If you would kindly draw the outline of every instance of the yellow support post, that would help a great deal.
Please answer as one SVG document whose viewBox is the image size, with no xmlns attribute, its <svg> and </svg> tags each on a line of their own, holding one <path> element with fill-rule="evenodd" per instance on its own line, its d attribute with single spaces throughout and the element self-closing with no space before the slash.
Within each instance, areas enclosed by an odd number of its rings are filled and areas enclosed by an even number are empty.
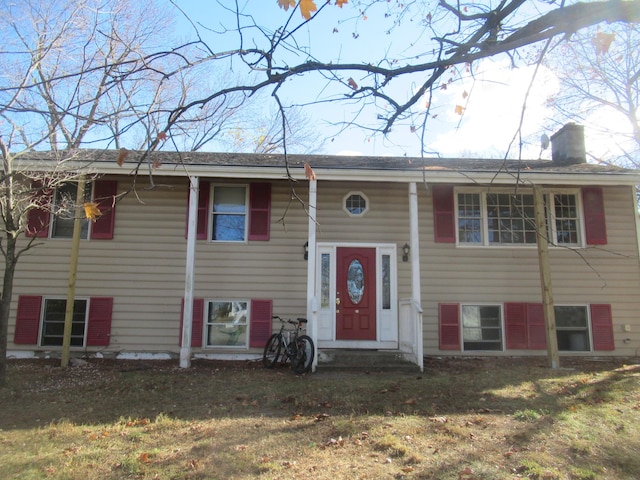
<svg viewBox="0 0 640 480">
<path fill-rule="evenodd" d="M 84 175 L 80 175 L 78 180 L 72 242 L 69 271 L 69 276 L 64 324 L 61 368 L 67 368 L 69 363 L 72 326 L 75 296 L 75 292 L 81 232 L 84 215 L 84 209 L 83 205 L 86 179 Z"/>
<path fill-rule="evenodd" d="M 559 368 L 559 357 L 554 306 L 553 291 L 552 286 L 547 233 L 547 229 L 545 215 L 544 196 L 541 187 L 534 186 L 535 221 L 537 236 L 537 246 L 539 263 L 545 325 L 547 348 L 549 362 L 551 368 Z"/>
</svg>

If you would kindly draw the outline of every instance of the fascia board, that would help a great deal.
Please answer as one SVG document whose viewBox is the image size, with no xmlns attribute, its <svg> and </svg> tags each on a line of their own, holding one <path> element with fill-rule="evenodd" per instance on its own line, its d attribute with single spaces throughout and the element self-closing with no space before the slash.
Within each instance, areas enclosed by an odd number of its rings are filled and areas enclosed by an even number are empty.
<svg viewBox="0 0 640 480">
<path fill-rule="evenodd" d="M 409 183 L 414 182 L 436 184 L 475 184 L 512 185 L 516 182 L 523 184 L 601 185 L 640 185 L 640 173 L 578 173 L 521 171 L 517 172 L 501 172 L 436 169 L 414 170 L 320 169 L 315 170 L 318 181 L 355 182 L 380 182 Z M 257 178 L 275 180 L 288 179 L 285 167 L 245 167 L 225 166 L 179 165 L 171 166 L 165 165 L 153 171 L 154 175 L 166 177 L 185 177 L 189 176 L 242 179 Z M 24 161 L 15 166 L 22 171 L 67 172 L 81 171 L 87 174 L 122 175 L 130 177 L 135 174 L 135 165 L 127 164 L 120 166 L 110 163 L 67 162 L 62 166 L 53 162 L 32 162 Z M 290 177 L 298 181 L 306 181 L 303 168 L 289 168 Z M 148 167 L 142 165 L 137 174 L 143 176 L 149 175 Z"/>
</svg>

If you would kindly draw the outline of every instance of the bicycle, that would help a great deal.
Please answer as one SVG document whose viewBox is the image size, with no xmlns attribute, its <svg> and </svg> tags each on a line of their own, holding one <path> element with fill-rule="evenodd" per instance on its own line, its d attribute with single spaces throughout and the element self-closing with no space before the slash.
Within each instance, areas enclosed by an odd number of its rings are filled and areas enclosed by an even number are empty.
<svg viewBox="0 0 640 480">
<path fill-rule="evenodd" d="M 273 368 L 283 354 L 282 364 L 290 360 L 292 369 L 295 373 L 300 374 L 305 373 L 311 370 L 313 360 L 315 352 L 313 341 L 308 335 L 299 335 L 303 324 L 307 324 L 307 319 L 303 318 L 297 318 L 297 320 L 285 320 L 275 314 L 272 318 L 280 321 L 282 325 L 279 332 L 271 335 L 266 343 L 263 354 L 263 363 L 266 368 Z M 285 330 L 286 323 L 294 325 L 295 329 Z"/>
</svg>

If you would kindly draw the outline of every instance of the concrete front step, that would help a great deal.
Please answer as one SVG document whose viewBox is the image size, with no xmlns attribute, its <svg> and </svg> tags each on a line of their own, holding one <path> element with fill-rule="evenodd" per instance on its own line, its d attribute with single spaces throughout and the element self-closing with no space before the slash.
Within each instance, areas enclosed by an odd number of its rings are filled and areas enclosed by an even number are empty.
<svg viewBox="0 0 640 480">
<path fill-rule="evenodd" d="M 419 370 L 419 366 L 406 359 L 403 353 L 399 351 L 381 350 L 326 349 L 323 349 L 318 352 L 318 370 L 347 370 L 370 371 L 401 371 L 414 372 Z"/>
</svg>

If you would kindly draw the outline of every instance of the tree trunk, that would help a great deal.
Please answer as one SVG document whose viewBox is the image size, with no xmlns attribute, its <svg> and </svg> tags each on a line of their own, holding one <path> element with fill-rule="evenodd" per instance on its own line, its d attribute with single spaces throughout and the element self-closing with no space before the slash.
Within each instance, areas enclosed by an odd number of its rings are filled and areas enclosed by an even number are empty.
<svg viewBox="0 0 640 480">
<path fill-rule="evenodd" d="M 16 249 L 16 240 L 9 234 L 7 238 L 5 261 L 5 268 L 3 280 L 2 294 L 0 301 L 0 387 L 6 386 L 7 356 L 8 328 L 13 287 L 13 283 L 16 264 L 16 259 L 15 255 Z"/>
</svg>

